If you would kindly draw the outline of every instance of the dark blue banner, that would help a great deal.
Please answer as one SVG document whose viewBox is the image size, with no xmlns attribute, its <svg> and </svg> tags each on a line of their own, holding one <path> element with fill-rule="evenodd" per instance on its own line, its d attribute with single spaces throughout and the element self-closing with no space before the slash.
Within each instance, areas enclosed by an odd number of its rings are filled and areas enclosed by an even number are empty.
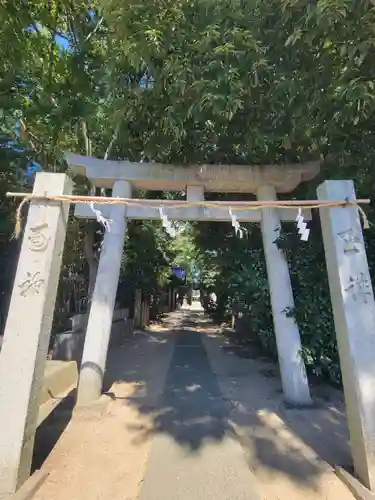
<svg viewBox="0 0 375 500">
<path fill-rule="evenodd" d="M 172 274 L 181 280 L 185 280 L 186 278 L 186 271 L 184 268 L 178 267 L 172 267 Z"/>
</svg>

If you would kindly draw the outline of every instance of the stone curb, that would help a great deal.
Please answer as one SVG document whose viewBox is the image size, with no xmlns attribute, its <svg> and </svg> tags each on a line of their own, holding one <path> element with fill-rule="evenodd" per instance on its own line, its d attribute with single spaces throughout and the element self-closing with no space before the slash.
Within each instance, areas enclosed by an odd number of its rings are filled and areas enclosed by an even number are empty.
<svg viewBox="0 0 375 500">
<path fill-rule="evenodd" d="M 375 500 L 375 492 L 372 492 L 360 483 L 356 478 L 343 468 L 335 465 L 335 470 L 336 474 L 351 492 L 356 500 Z"/>
<path fill-rule="evenodd" d="M 0 500 L 32 500 L 35 496 L 39 490 L 42 485 L 46 480 L 50 473 L 40 470 L 35 471 L 15 494 L 0 495 Z"/>
</svg>

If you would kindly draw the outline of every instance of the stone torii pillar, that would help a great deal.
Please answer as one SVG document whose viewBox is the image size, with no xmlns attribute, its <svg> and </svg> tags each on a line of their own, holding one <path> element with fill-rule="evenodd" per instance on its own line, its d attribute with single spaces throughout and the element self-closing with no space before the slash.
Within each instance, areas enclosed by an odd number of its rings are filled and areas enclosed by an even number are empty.
<svg viewBox="0 0 375 500">
<path fill-rule="evenodd" d="M 301 356 L 301 342 L 298 326 L 294 318 L 287 315 L 287 311 L 294 308 L 294 301 L 288 266 L 285 256 L 278 248 L 275 242 L 280 235 L 281 225 L 280 217 L 277 208 L 262 208 L 261 226 L 268 279 L 272 311 L 277 347 L 279 364 L 283 390 L 286 402 L 298 406 L 311 405 L 311 400 L 305 366 Z M 256 198 L 260 201 L 273 201 L 277 199 L 275 188 L 270 185 L 259 187 Z"/>
<path fill-rule="evenodd" d="M 10 304 L 0 358 L 0 496 L 14 493 L 29 478 L 39 407 L 39 396 L 44 374 L 62 258 L 69 210 L 69 203 L 38 200 L 31 201 Z M 71 194 L 72 186 L 70 179 L 64 174 L 37 173 L 33 193 L 37 196 Z"/>
<path fill-rule="evenodd" d="M 127 208 L 125 204 L 119 204 L 110 206 L 110 228 L 105 232 L 91 305 L 85 340 L 78 386 L 77 401 L 78 405 L 84 405 L 89 404 L 98 399 L 101 395 L 112 322 L 113 313 L 115 302 L 127 225 L 126 214 Z M 116 180 L 113 186 L 112 197 L 130 198 L 132 191 L 131 184 L 124 180 Z"/>
<path fill-rule="evenodd" d="M 333 312 L 344 390 L 351 448 L 355 472 L 365 487 L 374 492 L 375 488 L 375 304 L 358 210 L 354 205 L 344 207 L 320 208 L 320 214 Z M 352 201 L 356 199 L 353 181 L 325 181 L 317 190 L 319 199 L 330 201 L 342 201 L 346 199 Z"/>
</svg>

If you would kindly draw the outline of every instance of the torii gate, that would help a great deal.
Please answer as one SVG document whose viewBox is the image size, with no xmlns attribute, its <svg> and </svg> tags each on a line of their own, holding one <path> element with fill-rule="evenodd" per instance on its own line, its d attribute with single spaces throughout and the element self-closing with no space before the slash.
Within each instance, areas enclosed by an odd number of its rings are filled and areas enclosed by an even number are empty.
<svg viewBox="0 0 375 500">
<path fill-rule="evenodd" d="M 286 312 L 295 307 L 287 262 L 275 243 L 279 235 L 282 220 L 296 220 L 297 210 L 277 208 L 277 193 L 286 193 L 319 174 L 319 163 L 276 166 L 199 165 L 185 166 L 107 161 L 69 154 L 67 160 L 74 174 L 86 175 L 94 186 L 112 189 L 112 197 L 131 199 L 132 191 L 140 189 L 153 190 L 186 191 L 188 200 L 175 209 L 168 208 L 165 200 L 137 200 L 136 204 L 115 203 L 100 206 L 103 215 L 111 220 L 110 231 L 105 232 L 87 329 L 78 389 L 78 405 L 90 404 L 101 395 L 113 312 L 128 218 L 160 219 L 159 207 L 164 205 L 170 220 L 229 220 L 228 207 L 241 204 L 217 202 L 214 207 L 191 206 L 191 202 L 204 202 L 204 192 L 254 193 L 262 207 L 236 212 L 239 221 L 261 222 L 273 317 L 284 397 L 290 403 L 299 407 L 311 404 L 311 400 L 305 367 L 301 357 L 301 343 L 297 323 Z M 0 365 L 0 428 L 7 431 L 0 433 L 0 493 L 13 493 L 27 478 L 29 474 L 35 433 L 39 391 L 43 375 L 51 328 L 70 202 L 74 200 L 71 182 L 65 174 L 38 173 L 36 179 L 18 265 L 6 327 Z M 353 457 L 356 472 L 367 488 L 375 490 L 375 399 L 368 387 L 375 388 L 375 305 L 354 189 L 352 181 L 326 181 L 318 188 L 318 194 L 328 272 L 345 393 Z M 75 214 L 79 217 L 95 217 L 88 205 L 77 203 Z M 305 219 L 311 218 L 308 209 L 304 214 Z"/>
<path fill-rule="evenodd" d="M 187 191 L 187 202 L 203 202 L 205 192 L 254 193 L 260 201 L 276 201 L 276 192 L 287 193 L 296 188 L 300 182 L 312 179 L 319 171 L 319 163 L 312 163 L 280 166 L 194 165 L 188 167 L 149 163 L 138 163 L 110 161 L 68 154 L 67 161 L 74 174 L 85 175 L 95 187 L 112 188 L 113 197 L 131 198 L 133 190 Z M 126 229 L 126 219 L 160 219 L 159 207 L 164 207 L 167 211 L 169 220 L 228 221 L 228 213 L 221 209 L 186 205 L 176 209 L 167 209 L 168 203 L 157 199 L 154 207 L 150 206 L 150 200 L 145 200 L 145 206 L 100 206 L 101 213 L 112 221 L 110 232 L 105 233 L 87 329 L 78 389 L 78 403 L 83 404 L 96 400 L 101 394 L 114 304 L 117 288 Z M 301 345 L 299 330 L 295 320 L 284 313 L 295 307 L 287 262 L 274 243 L 280 232 L 281 220 L 294 221 L 298 212 L 286 209 L 280 214 L 277 209 L 267 209 L 242 211 L 237 213 L 238 221 L 261 222 L 271 299 L 273 317 L 284 396 L 289 403 L 300 405 L 311 403 L 305 367 L 300 355 Z M 95 215 L 88 205 L 76 205 L 75 216 L 94 219 Z"/>
</svg>

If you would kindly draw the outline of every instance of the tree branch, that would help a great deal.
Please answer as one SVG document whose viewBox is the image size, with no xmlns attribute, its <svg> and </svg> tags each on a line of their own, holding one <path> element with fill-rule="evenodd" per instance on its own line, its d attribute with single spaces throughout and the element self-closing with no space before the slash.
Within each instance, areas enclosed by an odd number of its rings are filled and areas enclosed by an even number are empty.
<svg viewBox="0 0 375 500">
<path fill-rule="evenodd" d="M 87 124 L 85 119 L 82 119 L 81 121 L 83 137 L 84 137 L 85 147 L 85 152 L 86 156 L 91 156 L 91 142 L 89 138 L 87 128 Z"/>
<path fill-rule="evenodd" d="M 67 21 L 67 23 L 68 29 L 72 39 L 74 42 L 75 49 L 77 49 L 79 45 L 75 30 L 74 22 L 70 15 L 67 8 L 65 10 Z M 71 5 L 71 8 L 74 13 L 74 6 Z"/>
<path fill-rule="evenodd" d="M 118 136 L 118 134 L 120 126 L 120 122 L 119 121 L 114 132 L 111 140 L 108 146 L 104 156 L 104 160 L 107 160 L 111 152 L 113 146 Z"/>
<path fill-rule="evenodd" d="M 41 141 L 30 131 L 25 122 L 21 117 L 20 122 L 20 126 L 21 138 L 23 137 L 26 142 L 31 146 L 31 149 L 39 154 L 40 150 L 37 145 L 41 146 Z"/>
<path fill-rule="evenodd" d="M 89 33 L 85 39 L 85 42 L 87 42 L 97 31 L 101 25 L 104 19 L 104 17 L 101 17 L 100 19 L 93 30 Z"/>
</svg>

